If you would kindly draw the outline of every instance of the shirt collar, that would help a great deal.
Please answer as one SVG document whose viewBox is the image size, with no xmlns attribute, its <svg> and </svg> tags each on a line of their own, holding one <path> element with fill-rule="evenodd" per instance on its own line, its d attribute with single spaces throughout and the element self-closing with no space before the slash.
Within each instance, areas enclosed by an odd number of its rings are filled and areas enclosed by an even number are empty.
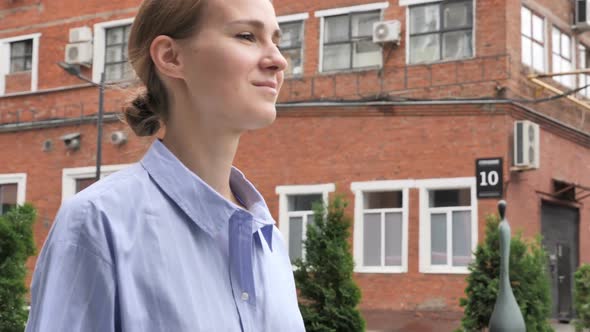
<svg viewBox="0 0 590 332">
<path fill-rule="evenodd" d="M 160 140 L 156 139 L 142 160 L 141 164 L 158 185 L 187 215 L 200 228 L 212 236 L 216 236 L 223 226 L 222 222 L 228 222 L 231 216 L 238 210 L 244 211 L 253 218 L 252 233 L 256 233 L 260 229 L 270 249 L 272 242 L 272 227 L 275 223 L 262 196 L 250 181 L 248 181 L 240 170 L 232 166 L 230 176 L 230 186 L 234 194 L 248 210 L 243 209 L 222 196 L 182 163 Z"/>
</svg>

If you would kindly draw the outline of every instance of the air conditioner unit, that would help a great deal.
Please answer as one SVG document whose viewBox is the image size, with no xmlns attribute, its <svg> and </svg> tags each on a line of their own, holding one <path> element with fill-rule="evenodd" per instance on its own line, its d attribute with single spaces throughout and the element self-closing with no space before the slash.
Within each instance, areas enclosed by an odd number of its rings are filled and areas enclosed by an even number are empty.
<svg viewBox="0 0 590 332">
<path fill-rule="evenodd" d="M 590 0 L 575 0 L 575 7 L 574 28 L 579 31 L 590 31 L 590 12 L 589 14 L 590 6 Z"/>
<path fill-rule="evenodd" d="M 92 41 L 92 32 L 90 27 L 84 26 L 82 27 L 74 28 L 70 29 L 69 34 L 69 42 L 72 43 L 76 43 L 83 42 Z"/>
<path fill-rule="evenodd" d="M 539 168 L 540 164 L 540 134 L 539 125 L 527 120 L 520 121 L 515 121 L 514 126 L 514 140 L 513 163 L 516 170 L 535 169 Z"/>
<path fill-rule="evenodd" d="M 373 25 L 373 42 L 375 43 L 396 42 L 399 46 L 400 40 L 400 30 L 401 26 L 400 21 L 396 20 L 391 20 L 389 21 L 385 21 L 375 22 Z"/>
<path fill-rule="evenodd" d="M 93 48 L 91 42 L 85 42 L 81 43 L 68 44 L 66 45 L 65 56 L 65 62 L 69 64 L 80 64 L 87 65 L 92 62 L 92 52 Z"/>
</svg>

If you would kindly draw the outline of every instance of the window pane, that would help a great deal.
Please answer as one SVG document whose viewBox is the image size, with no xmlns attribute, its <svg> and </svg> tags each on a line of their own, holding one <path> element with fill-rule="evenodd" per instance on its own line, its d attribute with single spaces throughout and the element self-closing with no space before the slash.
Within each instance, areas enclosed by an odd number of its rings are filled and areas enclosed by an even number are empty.
<svg viewBox="0 0 590 332">
<path fill-rule="evenodd" d="M 443 59 L 458 59 L 472 56 L 472 35 L 471 31 L 454 31 L 456 32 L 443 33 Z"/>
<path fill-rule="evenodd" d="M 288 66 L 285 70 L 285 75 L 297 75 L 302 74 L 303 71 L 301 55 L 301 49 L 297 48 L 297 49 L 288 50 L 284 50 L 281 52 L 283 56 L 287 61 Z"/>
<path fill-rule="evenodd" d="M 24 69 L 28 71 L 32 69 L 32 59 L 30 58 L 25 58 Z"/>
<path fill-rule="evenodd" d="M 352 16 L 352 37 L 368 37 L 372 36 L 373 27 L 373 23 L 380 21 L 380 14 L 377 10 L 377 12 L 364 13 L 360 14 L 356 14 Z"/>
<path fill-rule="evenodd" d="M 302 26 L 302 22 L 290 22 L 288 23 L 283 23 L 279 25 L 282 33 L 281 39 L 279 45 L 282 48 L 297 47 L 301 46 L 302 40 L 303 31 Z"/>
<path fill-rule="evenodd" d="M 453 235 L 452 233 L 453 242 L 452 246 L 453 252 L 453 266 L 467 266 L 471 261 L 471 211 L 456 211 L 452 213 L 453 223 Z"/>
<path fill-rule="evenodd" d="M 288 211 L 312 211 L 312 204 L 317 201 L 322 201 L 322 194 L 309 194 L 307 195 L 288 195 Z"/>
<path fill-rule="evenodd" d="M 17 205 L 17 184 L 2 184 L 0 187 L 0 215 L 4 214 Z"/>
<path fill-rule="evenodd" d="M 324 42 L 334 42 L 345 41 L 349 40 L 350 33 L 349 32 L 349 15 L 343 15 L 341 16 L 337 16 L 329 17 L 325 18 Z"/>
<path fill-rule="evenodd" d="M 531 51 L 532 46 L 531 41 L 531 40 L 526 37 L 523 36 L 521 39 L 521 46 L 522 50 L 521 54 L 523 63 L 529 66 L 532 66 Z"/>
<path fill-rule="evenodd" d="M 410 33 L 412 34 L 436 31 L 440 30 L 439 17 L 439 4 L 423 6 L 410 7 Z"/>
<path fill-rule="evenodd" d="M 21 42 L 14 42 L 10 44 L 11 46 L 11 57 L 17 57 L 24 56 L 25 54 L 25 42 Z"/>
<path fill-rule="evenodd" d="M 531 13 L 527 8 L 521 7 L 521 31 L 523 35 L 530 37 L 532 37 L 531 24 Z"/>
<path fill-rule="evenodd" d="M 302 217 L 289 217 L 289 256 L 292 263 L 297 259 L 302 257 L 302 244 L 303 226 L 303 222 Z"/>
<path fill-rule="evenodd" d="M 106 34 L 106 44 L 109 45 L 118 44 L 122 44 L 124 41 L 124 29 L 120 27 L 115 28 L 107 29 Z"/>
<path fill-rule="evenodd" d="M 95 182 L 95 178 L 88 178 L 84 179 L 76 179 L 76 193 L 80 192 L 81 191 L 89 186 Z"/>
<path fill-rule="evenodd" d="M 110 64 L 105 66 L 105 71 L 106 71 L 105 75 L 105 79 L 109 81 L 122 79 L 123 75 L 123 64 Z"/>
<path fill-rule="evenodd" d="M 12 59 L 11 63 L 11 67 L 10 72 L 13 73 L 25 71 L 25 67 L 24 58 L 18 58 L 16 59 Z"/>
<path fill-rule="evenodd" d="M 560 35 L 559 31 L 555 28 L 553 28 L 552 31 L 552 52 L 558 54 L 559 54 L 560 50 Z"/>
<path fill-rule="evenodd" d="M 122 61 L 127 60 L 124 58 L 122 46 L 118 45 L 115 45 L 117 46 L 113 46 L 107 47 L 106 52 L 106 62 L 109 63 Z"/>
<path fill-rule="evenodd" d="M 364 213 L 363 236 L 363 266 L 381 266 L 381 213 Z"/>
<path fill-rule="evenodd" d="M 386 192 L 363 192 L 364 205 L 364 209 L 369 209 L 392 208 L 402 208 L 402 191 L 388 191 Z"/>
<path fill-rule="evenodd" d="M 412 37 L 410 39 L 410 63 L 430 62 L 434 61 L 439 60 L 439 34 L 431 34 L 433 35 L 428 35 Z"/>
<path fill-rule="evenodd" d="M 308 214 L 307 217 L 306 226 L 309 227 L 309 225 L 313 224 L 314 222 L 314 214 L 312 213 L 310 214 Z M 306 234 L 303 234 L 304 239 L 306 236 Z M 306 230 L 307 232 L 307 227 Z"/>
<path fill-rule="evenodd" d="M 536 54 L 533 58 L 533 68 L 538 71 L 543 72 L 545 71 L 545 60 L 544 47 L 541 45 L 534 42 L 533 43 L 533 47 L 532 54 Z"/>
<path fill-rule="evenodd" d="M 346 69 L 350 68 L 350 59 L 351 53 L 350 49 L 351 45 L 349 44 L 343 44 L 339 45 L 332 45 L 324 46 L 323 51 L 323 71 L 327 71 L 341 69 Z"/>
<path fill-rule="evenodd" d="M 453 28 L 464 27 L 468 27 L 472 26 L 472 1 L 462 2 L 449 3 L 445 4 L 443 8 L 444 22 L 444 27 L 448 29 Z"/>
<path fill-rule="evenodd" d="M 353 67 L 355 68 L 373 66 L 380 66 L 382 61 L 382 56 L 381 47 L 370 40 L 362 40 L 353 44 L 354 48 L 353 59 Z"/>
<path fill-rule="evenodd" d="M 402 262 L 402 213 L 385 213 L 385 266 L 401 266 Z"/>
<path fill-rule="evenodd" d="M 430 190 L 429 193 L 429 207 L 444 207 L 467 206 L 471 206 L 471 197 L 469 188 L 465 188 L 463 189 L 452 189 Z"/>
<path fill-rule="evenodd" d="M 436 265 L 447 264 L 447 235 L 446 218 L 446 214 L 431 214 L 431 264 Z"/>
<path fill-rule="evenodd" d="M 571 47 L 570 38 L 569 36 L 565 34 L 561 34 L 561 53 L 563 57 L 567 59 L 571 59 Z"/>
<path fill-rule="evenodd" d="M 540 42 L 544 42 L 543 21 L 539 16 L 533 15 L 532 14 L 533 30 L 533 38 Z"/>
<path fill-rule="evenodd" d="M 123 72 L 124 78 L 130 79 L 134 77 L 135 75 L 135 73 L 130 63 L 129 62 L 125 62 L 123 66 L 124 70 L 124 74 Z"/>
</svg>

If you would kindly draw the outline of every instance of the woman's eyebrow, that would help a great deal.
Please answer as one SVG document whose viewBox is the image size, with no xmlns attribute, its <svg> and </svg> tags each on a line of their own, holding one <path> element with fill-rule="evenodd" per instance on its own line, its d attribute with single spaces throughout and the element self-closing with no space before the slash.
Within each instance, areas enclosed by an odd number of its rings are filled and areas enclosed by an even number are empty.
<svg viewBox="0 0 590 332">
<path fill-rule="evenodd" d="M 262 30 L 264 30 L 265 25 L 262 21 L 254 19 L 241 19 L 243 20 L 238 20 L 232 21 L 226 24 L 227 26 L 243 24 L 241 25 L 248 25 L 252 26 L 257 29 Z M 275 38 L 279 39 L 282 35 L 280 28 L 273 31 L 273 38 Z"/>
</svg>

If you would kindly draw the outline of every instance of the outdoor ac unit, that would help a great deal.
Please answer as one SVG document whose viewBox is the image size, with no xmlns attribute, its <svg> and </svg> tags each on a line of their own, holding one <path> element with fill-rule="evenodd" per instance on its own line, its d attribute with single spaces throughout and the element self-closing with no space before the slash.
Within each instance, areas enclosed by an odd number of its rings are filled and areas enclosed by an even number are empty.
<svg viewBox="0 0 590 332">
<path fill-rule="evenodd" d="M 396 42 L 399 46 L 400 40 L 400 29 L 401 25 L 398 20 L 392 20 L 388 21 L 384 21 L 376 22 L 373 25 L 373 43 Z"/>
<path fill-rule="evenodd" d="M 69 64 L 90 64 L 92 61 L 92 42 L 84 42 L 80 43 L 68 44 L 66 45 L 65 58 L 65 62 Z"/>
<path fill-rule="evenodd" d="M 514 146 L 513 163 L 516 169 L 537 169 L 540 165 L 540 136 L 539 125 L 527 120 L 523 120 L 521 121 L 515 121 L 514 126 Z"/>
<path fill-rule="evenodd" d="M 590 0 L 575 0 L 575 11 L 574 24 L 574 28 L 579 31 L 586 31 L 590 30 L 590 17 L 589 13 L 590 7 Z"/>
<path fill-rule="evenodd" d="M 70 29 L 69 34 L 69 42 L 72 43 L 76 43 L 83 42 L 92 41 L 92 32 L 90 27 L 84 26 L 82 27 L 74 28 Z"/>
</svg>

